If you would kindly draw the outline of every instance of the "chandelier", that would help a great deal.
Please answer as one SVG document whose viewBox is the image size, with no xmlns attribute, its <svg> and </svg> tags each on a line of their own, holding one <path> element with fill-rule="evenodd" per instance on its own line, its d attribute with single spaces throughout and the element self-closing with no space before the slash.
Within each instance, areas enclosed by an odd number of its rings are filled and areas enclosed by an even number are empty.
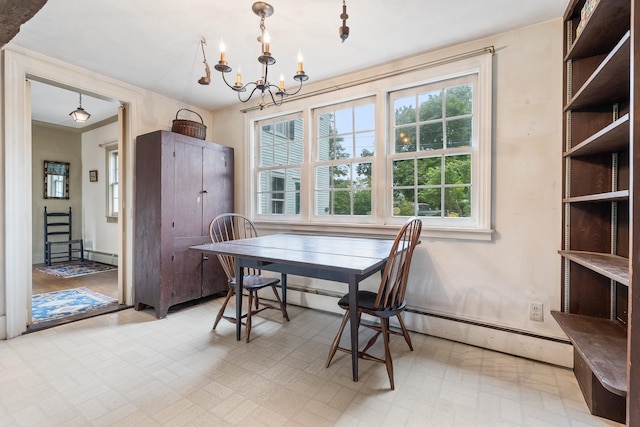
<svg viewBox="0 0 640 427">
<path fill-rule="evenodd" d="M 265 19 L 273 14 L 274 8 L 270 4 L 263 2 L 255 2 L 252 6 L 252 11 L 260 17 L 260 27 L 261 33 L 257 39 L 261 46 L 261 54 L 258 59 L 262 69 L 262 75 L 258 80 L 243 84 L 240 70 L 239 68 L 236 74 L 235 84 L 229 84 L 224 74 L 230 73 L 233 69 L 227 65 L 224 42 L 220 42 L 220 61 L 213 67 L 222 74 L 223 80 L 227 86 L 238 93 L 238 99 L 242 102 L 247 102 L 256 94 L 260 95 L 259 107 L 261 111 L 270 100 L 275 105 L 280 107 L 285 97 L 296 94 L 302 89 L 302 83 L 309 79 L 303 70 L 303 58 L 301 52 L 298 53 L 297 64 L 297 72 L 293 77 L 299 84 L 298 88 L 293 92 L 287 91 L 285 87 L 284 78 L 281 74 L 278 86 L 270 83 L 268 79 L 269 66 L 275 64 L 276 60 L 271 54 L 270 49 L 270 38 L 265 26 Z M 247 97 L 243 98 L 241 94 L 249 90 L 250 91 Z"/>
<path fill-rule="evenodd" d="M 69 114 L 75 122 L 81 123 L 85 123 L 90 117 L 91 116 L 87 111 L 82 108 L 82 95 L 83 94 L 79 93 L 79 107 L 75 110 L 73 111 Z"/>
</svg>

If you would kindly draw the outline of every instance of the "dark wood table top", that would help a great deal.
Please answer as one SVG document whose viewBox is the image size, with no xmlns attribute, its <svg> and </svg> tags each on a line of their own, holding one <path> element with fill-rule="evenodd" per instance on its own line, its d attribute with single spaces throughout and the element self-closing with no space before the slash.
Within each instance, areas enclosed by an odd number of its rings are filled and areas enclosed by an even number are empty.
<svg viewBox="0 0 640 427">
<path fill-rule="evenodd" d="M 393 244 L 393 240 L 383 240 L 379 239 L 289 234 L 275 234 L 226 242 L 205 244 L 191 248 L 206 253 L 231 255 L 242 258 L 260 260 L 264 262 L 284 263 L 303 266 L 316 267 L 321 266 L 326 269 L 333 269 L 337 271 L 346 271 L 358 274 L 363 274 L 379 267 L 386 259 Z"/>
</svg>

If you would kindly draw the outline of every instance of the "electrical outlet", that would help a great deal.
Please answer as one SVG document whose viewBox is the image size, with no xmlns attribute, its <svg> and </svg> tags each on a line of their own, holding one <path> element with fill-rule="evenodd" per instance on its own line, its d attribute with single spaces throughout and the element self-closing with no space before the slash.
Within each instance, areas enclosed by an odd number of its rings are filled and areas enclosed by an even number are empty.
<svg viewBox="0 0 640 427">
<path fill-rule="evenodd" d="M 534 302 L 530 302 L 530 320 L 535 321 L 542 322 L 543 320 L 543 305 L 542 303 Z"/>
</svg>

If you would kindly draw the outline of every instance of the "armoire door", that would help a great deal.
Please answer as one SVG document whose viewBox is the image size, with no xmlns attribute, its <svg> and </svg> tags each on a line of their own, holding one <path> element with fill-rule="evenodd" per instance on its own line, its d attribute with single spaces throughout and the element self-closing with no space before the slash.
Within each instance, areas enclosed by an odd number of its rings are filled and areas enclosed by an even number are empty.
<svg viewBox="0 0 640 427">
<path fill-rule="evenodd" d="M 234 211 L 233 192 L 233 179 L 234 167 L 233 150 L 228 147 L 213 144 L 203 149 L 203 227 L 202 234 L 204 239 L 202 243 L 210 242 L 208 227 L 212 219 L 220 214 Z M 202 294 L 205 296 L 228 291 L 227 278 L 216 256 L 203 257 L 202 264 Z"/>
<path fill-rule="evenodd" d="M 175 148 L 174 177 L 175 175 L 174 206 L 174 237 L 200 236 L 203 222 L 202 214 L 203 198 L 202 178 L 203 170 L 203 155 L 201 146 L 187 143 L 176 143 Z"/>
<path fill-rule="evenodd" d="M 183 237 L 174 239 L 173 280 L 173 286 L 171 290 L 171 305 L 193 300 L 203 297 L 202 290 L 202 254 L 188 249 L 191 246 L 202 244 L 202 240 L 200 236 L 194 237 Z"/>
</svg>

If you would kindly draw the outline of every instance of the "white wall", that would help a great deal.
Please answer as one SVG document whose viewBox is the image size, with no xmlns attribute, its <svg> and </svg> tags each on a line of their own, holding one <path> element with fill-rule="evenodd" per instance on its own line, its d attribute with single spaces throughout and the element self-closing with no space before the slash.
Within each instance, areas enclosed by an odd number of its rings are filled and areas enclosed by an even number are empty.
<svg viewBox="0 0 640 427">
<path fill-rule="evenodd" d="M 561 230 L 562 24 L 560 18 L 544 23 L 438 51 L 427 53 L 357 73 L 305 86 L 303 92 L 310 92 L 413 65 L 433 61 L 491 45 L 495 47 L 494 64 L 493 111 L 492 226 L 494 230 L 492 241 L 470 241 L 439 238 L 424 238 L 414 257 L 408 293 L 408 304 L 420 313 L 406 313 L 405 318 L 411 329 L 467 343 L 566 366 L 572 366 L 571 346 L 553 340 L 566 337 L 551 316 L 550 310 L 560 310 L 560 258 L 558 254 Z M 213 112 L 212 140 L 235 147 L 236 188 L 248 188 L 248 171 L 249 141 L 241 108 L 247 108 L 247 104 Z M 336 311 L 335 299 L 312 294 L 291 292 L 289 302 Z M 332 94 L 285 102 L 280 111 L 295 110 L 296 106 L 320 104 L 330 96 L 340 100 L 346 90 L 335 90 Z M 308 287 L 330 292 L 336 290 L 336 285 L 292 277 L 289 281 L 292 287 Z M 529 305 L 531 301 L 544 303 L 544 322 L 529 321 Z M 249 200 L 239 192 L 235 202 L 238 212 L 248 213 Z M 259 224 L 266 232 L 285 231 L 288 225 L 266 227 Z M 375 82 L 358 89 L 363 93 L 375 90 Z M 263 114 L 276 114 L 273 109 Z"/>
<path fill-rule="evenodd" d="M 82 160 L 83 170 L 82 174 L 83 224 L 84 245 L 90 259 L 117 265 L 117 258 L 107 254 L 118 254 L 119 246 L 118 222 L 107 222 L 107 183 L 108 173 L 106 167 L 106 144 L 117 144 L 118 134 L 118 123 L 114 122 L 86 132 L 82 133 Z M 98 170 L 98 182 L 90 182 L 89 176 L 89 170 Z"/>
</svg>

